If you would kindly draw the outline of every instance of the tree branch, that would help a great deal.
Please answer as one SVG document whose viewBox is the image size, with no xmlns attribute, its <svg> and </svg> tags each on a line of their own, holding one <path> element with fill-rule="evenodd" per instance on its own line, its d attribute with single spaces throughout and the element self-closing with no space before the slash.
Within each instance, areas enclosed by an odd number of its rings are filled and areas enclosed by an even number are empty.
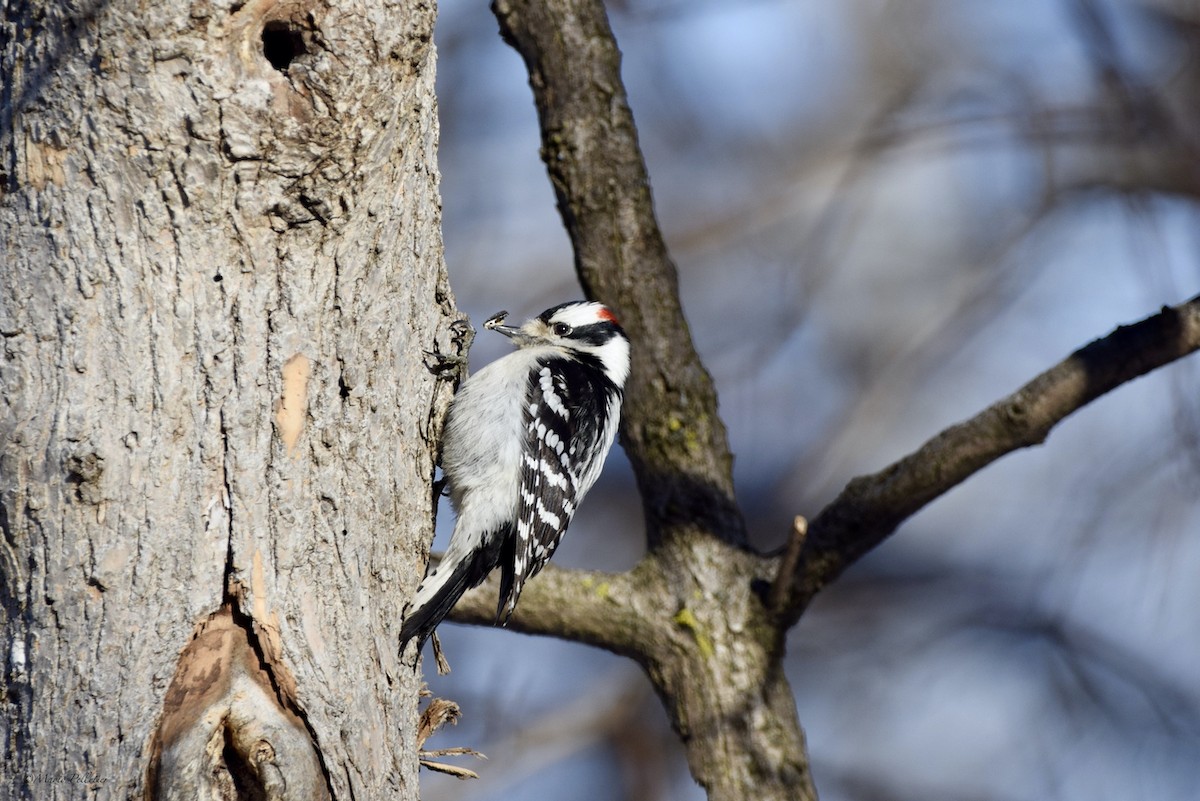
<svg viewBox="0 0 1200 801">
<path fill-rule="evenodd" d="M 1004 453 L 1042 441 L 1058 420 L 1111 388 L 1200 347 L 1200 298 L 1090 345 L 975 419 L 945 431 L 916 453 L 877 475 L 857 479 L 810 524 L 807 539 L 798 520 L 789 554 L 773 560 L 745 551 L 744 525 L 733 496 L 732 461 L 712 382 L 697 355 L 678 299 L 677 276 L 655 219 L 649 182 L 620 75 L 620 58 L 601 0 L 494 0 L 492 7 L 505 40 L 521 54 L 528 70 L 541 127 L 542 151 L 586 294 L 612 306 L 633 340 L 633 364 L 623 412 L 622 441 L 639 482 L 651 552 L 631 573 L 615 575 L 547 568 L 527 587 L 509 628 L 584 642 L 630 656 L 644 667 L 686 748 L 692 773 L 714 800 L 815 798 L 803 737 L 781 661 L 785 633 L 818 590 L 887 536 L 910 514 Z M 497 588 L 490 583 L 462 598 L 450 617 L 458 622 L 493 623 Z"/>
<path fill-rule="evenodd" d="M 624 405 L 621 440 L 639 482 L 651 548 L 678 525 L 692 524 L 736 544 L 745 543 L 744 524 L 733 494 L 732 460 L 712 381 L 697 355 L 679 301 L 676 269 L 669 256 L 654 214 L 649 180 L 620 74 L 620 56 L 601 0 L 494 0 L 492 7 L 505 40 L 521 54 L 527 67 L 541 125 L 542 153 L 575 254 L 577 271 L 585 293 L 613 307 L 633 342 L 633 364 Z"/>
<path fill-rule="evenodd" d="M 552 636 L 595 646 L 637 659 L 638 654 L 649 653 L 647 621 L 654 617 L 645 607 L 669 608 L 671 602 L 653 557 L 648 557 L 631 571 L 619 574 L 567 569 L 548 564 L 524 587 L 520 604 L 506 626 L 509 630 L 530 634 Z M 454 622 L 487 626 L 495 625 L 499 581 L 495 572 L 485 583 L 463 595 L 448 617 Z"/>
<path fill-rule="evenodd" d="M 713 384 L 695 350 L 680 306 L 676 274 L 655 219 L 647 174 L 620 74 L 620 58 L 601 0 L 493 0 L 503 37 L 524 57 L 538 111 L 545 161 L 576 256 L 576 268 L 586 293 L 612 306 L 633 341 L 632 366 L 622 413 L 622 443 L 635 471 L 643 503 L 650 553 L 630 575 L 603 578 L 607 591 L 583 581 L 559 583 L 568 576 L 552 570 L 528 584 L 513 626 L 604 645 L 639 661 L 654 685 L 685 747 L 692 774 L 715 801 L 753 797 L 762 801 L 815 798 L 804 742 L 790 688 L 777 658 L 782 652 L 781 632 L 751 589 L 762 579 L 766 560 L 745 550 L 745 527 L 733 493 L 732 462 Z M 481 613 L 491 618 L 490 593 Z"/>
<path fill-rule="evenodd" d="M 1135 324 L 1121 327 L 1077 351 L 1018 390 L 967 421 L 946 429 L 913 453 L 876 474 L 852 479 L 840 495 L 812 520 L 783 618 L 787 626 L 796 622 L 813 596 L 852 564 L 892 534 L 902 522 L 931 501 L 997 459 L 1017 449 L 1040 444 L 1058 422 L 1110 390 L 1200 349 L 1200 295 L 1176 307 L 1164 307 L 1160 313 Z"/>
</svg>

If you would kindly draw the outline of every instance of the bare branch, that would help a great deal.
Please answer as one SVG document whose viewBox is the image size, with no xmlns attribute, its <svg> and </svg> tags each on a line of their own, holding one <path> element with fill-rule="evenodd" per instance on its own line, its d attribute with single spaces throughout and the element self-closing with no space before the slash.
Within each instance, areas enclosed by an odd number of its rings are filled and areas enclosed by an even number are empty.
<svg viewBox="0 0 1200 801">
<path fill-rule="evenodd" d="M 1053 427 L 1067 416 L 1120 385 L 1200 349 L 1200 296 L 1176 307 L 1164 307 L 1160 313 L 1135 324 L 1124 326 L 1074 352 L 1065 360 L 969 420 L 943 431 L 916 451 L 876 474 L 856 478 L 812 521 L 784 616 L 788 624 L 796 622 L 812 596 L 894 532 L 905 519 L 979 470 L 1009 452 L 1042 443 Z"/>
<path fill-rule="evenodd" d="M 676 269 L 668 254 L 653 209 L 649 180 L 620 74 L 620 56 L 601 0 L 495 0 L 492 7 L 506 41 L 522 55 L 528 70 L 541 126 L 542 156 L 556 192 L 560 212 L 573 245 L 578 275 L 586 293 L 613 307 L 633 342 L 633 364 L 624 407 L 621 441 L 637 476 L 646 515 L 647 532 L 652 548 L 678 524 L 695 524 L 729 542 L 745 543 L 744 523 L 733 496 L 732 461 L 712 381 L 697 355 L 679 301 Z"/>
<path fill-rule="evenodd" d="M 566 569 L 549 564 L 524 588 L 519 606 L 507 625 L 508 629 L 523 633 L 553 636 L 599 647 L 636 658 L 648 649 L 643 640 L 648 633 L 646 606 L 669 607 L 670 597 L 663 587 L 659 570 L 651 556 L 628 573 L 617 574 Z M 494 574 L 483 585 L 461 596 L 448 618 L 455 622 L 490 626 L 495 624 L 498 576 Z"/>
</svg>

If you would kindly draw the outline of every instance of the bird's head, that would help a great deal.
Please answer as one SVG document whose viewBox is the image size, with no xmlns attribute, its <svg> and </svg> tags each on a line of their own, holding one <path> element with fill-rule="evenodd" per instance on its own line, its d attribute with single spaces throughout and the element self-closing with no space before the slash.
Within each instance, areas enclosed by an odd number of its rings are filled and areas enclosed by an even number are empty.
<svg viewBox="0 0 1200 801">
<path fill-rule="evenodd" d="M 518 327 L 503 325 L 508 312 L 499 312 L 484 322 L 484 328 L 498 332 L 510 338 L 519 348 L 536 347 L 549 347 L 558 349 L 575 358 L 598 360 L 611 380 L 620 388 L 629 374 L 629 340 L 612 311 L 601 303 L 587 301 L 572 301 L 552 307 Z"/>
</svg>

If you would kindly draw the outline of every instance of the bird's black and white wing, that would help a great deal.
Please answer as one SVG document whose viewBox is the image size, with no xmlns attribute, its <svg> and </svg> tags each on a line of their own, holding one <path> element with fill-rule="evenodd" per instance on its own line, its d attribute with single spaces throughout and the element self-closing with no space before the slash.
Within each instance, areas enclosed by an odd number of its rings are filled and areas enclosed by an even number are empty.
<svg viewBox="0 0 1200 801">
<path fill-rule="evenodd" d="M 501 587 L 497 618 L 503 624 L 514 610 L 526 580 L 535 575 L 553 555 L 582 498 L 597 477 L 616 430 L 620 390 L 596 380 L 597 371 L 588 371 L 578 361 L 557 359 L 545 363 L 531 375 L 525 417 L 526 446 L 522 458 L 517 517 L 512 544 L 512 559 L 502 559 Z M 615 389 L 618 403 L 609 402 Z"/>
</svg>

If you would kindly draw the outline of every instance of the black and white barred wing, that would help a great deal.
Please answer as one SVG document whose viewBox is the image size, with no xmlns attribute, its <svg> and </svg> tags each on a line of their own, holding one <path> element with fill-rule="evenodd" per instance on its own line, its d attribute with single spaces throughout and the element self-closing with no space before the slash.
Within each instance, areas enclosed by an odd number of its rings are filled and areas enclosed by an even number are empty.
<svg viewBox="0 0 1200 801">
<path fill-rule="evenodd" d="M 583 496 L 599 472 L 607 447 L 597 447 L 601 438 L 607 436 L 611 443 L 611 433 L 604 431 L 603 414 L 593 407 L 603 401 L 600 388 L 588 381 L 579 365 L 572 361 L 556 361 L 539 369 L 531 378 L 525 416 L 527 444 L 522 463 L 517 520 L 513 540 L 513 558 L 501 560 L 502 567 L 512 566 L 512 574 L 502 573 L 498 620 L 505 622 L 514 610 L 526 579 L 536 575 L 555 551 Z"/>
</svg>

